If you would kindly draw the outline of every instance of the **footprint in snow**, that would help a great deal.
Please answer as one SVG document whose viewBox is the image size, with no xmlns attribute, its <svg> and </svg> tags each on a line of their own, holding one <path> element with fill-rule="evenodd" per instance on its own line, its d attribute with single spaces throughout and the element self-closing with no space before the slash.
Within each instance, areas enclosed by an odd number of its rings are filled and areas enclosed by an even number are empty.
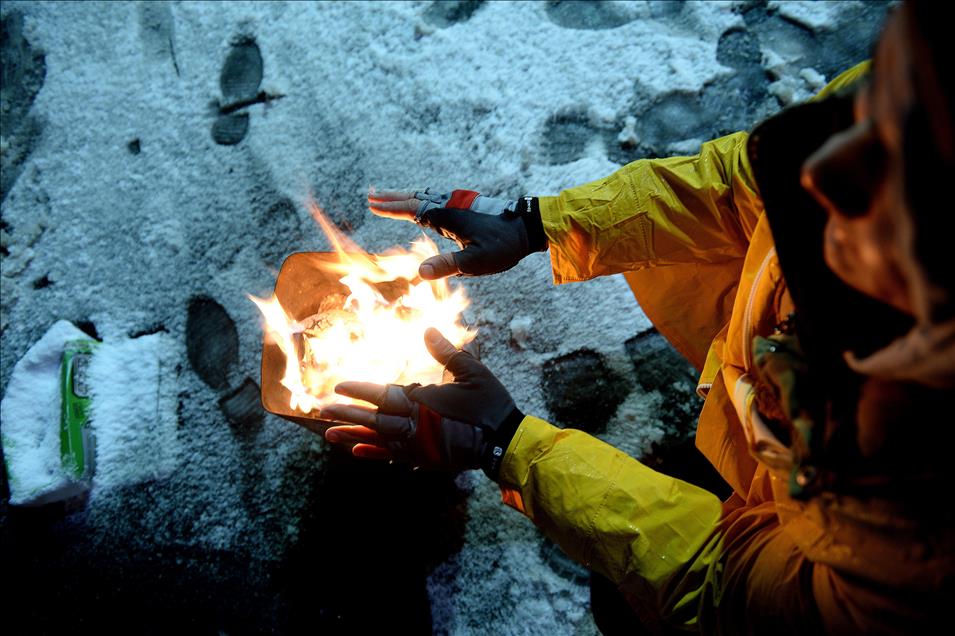
<svg viewBox="0 0 955 636">
<path fill-rule="evenodd" d="M 243 435 L 253 433 L 261 422 L 263 413 L 259 397 L 259 388 L 256 382 L 250 378 L 244 378 L 235 389 L 229 390 L 231 371 L 238 361 L 239 340 L 235 323 L 221 305 L 211 298 L 197 295 L 190 300 L 187 312 L 186 331 L 187 356 L 191 366 L 202 381 L 210 387 L 220 391 L 219 407 L 236 432 Z"/>
<path fill-rule="evenodd" d="M 220 87 L 222 99 L 217 108 L 218 116 L 212 127 L 212 136 L 215 142 L 221 145 L 234 145 L 243 140 L 249 129 L 249 113 L 244 109 L 258 103 L 267 103 L 283 96 L 260 90 L 264 66 L 260 48 L 253 38 L 245 37 L 234 41 L 223 65 L 220 76 Z"/>
</svg>

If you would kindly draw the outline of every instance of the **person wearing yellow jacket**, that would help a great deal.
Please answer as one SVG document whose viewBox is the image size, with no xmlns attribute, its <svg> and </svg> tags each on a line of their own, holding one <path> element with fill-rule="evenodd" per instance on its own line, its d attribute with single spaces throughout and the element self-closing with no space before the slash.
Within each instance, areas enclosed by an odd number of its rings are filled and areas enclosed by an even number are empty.
<svg viewBox="0 0 955 636">
<path fill-rule="evenodd" d="M 738 133 L 704 144 L 698 156 L 633 162 L 606 178 L 551 196 L 502 202 L 467 191 L 372 194 L 371 207 L 377 214 L 414 220 L 458 241 L 464 249 L 422 263 L 423 278 L 503 272 L 531 251 L 549 249 L 555 282 L 563 283 L 623 272 L 649 319 L 702 372 L 697 391 L 705 397 L 696 444 L 734 490 L 724 503 L 705 490 L 659 473 L 587 434 L 522 414 L 488 368 L 431 330 L 425 344 L 455 378 L 447 385 L 398 387 L 346 381 L 336 390 L 375 406 L 328 406 L 321 415 L 346 423 L 327 430 L 328 441 L 353 444 L 354 455 L 405 460 L 455 470 L 480 467 L 500 484 L 504 501 L 526 515 L 573 558 L 614 582 L 648 631 L 719 633 L 912 633 L 937 625 L 955 591 L 955 547 L 946 456 L 952 442 L 950 405 L 955 387 L 955 279 L 945 256 L 950 204 L 942 204 L 955 161 L 948 43 L 921 3 L 907 3 L 889 19 L 867 83 L 867 63 L 850 70 L 829 84 L 813 103 L 783 113 L 748 133 Z"/>
</svg>

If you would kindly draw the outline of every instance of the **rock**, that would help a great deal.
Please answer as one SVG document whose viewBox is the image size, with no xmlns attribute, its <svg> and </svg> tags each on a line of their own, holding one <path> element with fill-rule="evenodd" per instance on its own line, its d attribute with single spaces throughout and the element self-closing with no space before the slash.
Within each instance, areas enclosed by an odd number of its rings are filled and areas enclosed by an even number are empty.
<svg viewBox="0 0 955 636">
<path fill-rule="evenodd" d="M 526 316 L 518 316 L 511 320 L 509 327 L 511 334 L 511 340 L 515 345 L 521 349 L 527 349 L 531 335 L 531 330 L 533 323 L 533 319 Z"/>
</svg>

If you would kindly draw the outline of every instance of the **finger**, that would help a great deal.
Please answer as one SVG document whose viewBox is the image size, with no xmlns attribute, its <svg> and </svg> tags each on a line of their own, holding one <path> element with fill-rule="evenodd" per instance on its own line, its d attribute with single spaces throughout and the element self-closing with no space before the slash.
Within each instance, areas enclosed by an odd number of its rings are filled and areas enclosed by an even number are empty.
<svg viewBox="0 0 955 636">
<path fill-rule="evenodd" d="M 419 206 L 422 203 L 416 199 L 409 199 L 411 200 L 374 202 L 369 200 L 369 209 L 376 215 L 388 218 L 402 219 L 407 220 L 414 220 Z"/>
<path fill-rule="evenodd" d="M 341 395 L 371 403 L 380 406 L 386 395 L 387 386 L 373 383 L 347 381 L 338 384 L 335 388 L 335 392 Z"/>
<path fill-rule="evenodd" d="M 470 375 L 484 368 L 482 364 L 469 353 L 457 348 L 450 342 L 437 330 L 433 328 L 428 328 L 425 333 L 425 340 L 426 346 L 433 357 L 447 369 L 456 379 Z M 411 394 L 412 398 L 416 399 L 417 392 L 421 389 L 414 389 Z"/>
<path fill-rule="evenodd" d="M 422 224 L 437 231 L 446 237 L 451 238 L 463 244 L 469 243 L 475 240 L 475 214 L 481 214 L 473 211 L 453 208 L 433 208 L 424 212 L 421 219 Z"/>
<path fill-rule="evenodd" d="M 458 274 L 460 271 L 454 253 L 445 253 L 429 258 L 422 262 L 418 271 L 422 279 L 429 280 L 435 280 Z"/>
<path fill-rule="evenodd" d="M 345 405 L 337 404 L 323 407 L 320 413 L 320 418 L 364 426 L 374 429 L 376 422 L 376 409 L 354 405 Z"/>
<path fill-rule="evenodd" d="M 352 449 L 352 454 L 356 457 L 379 460 L 388 460 L 393 459 L 392 453 L 387 449 L 377 446 L 366 444 L 356 444 Z"/>
<path fill-rule="evenodd" d="M 384 440 L 373 430 L 364 426 L 333 426 L 326 430 L 325 435 L 326 441 L 333 443 L 356 444 L 356 443 L 383 444 Z"/>
<path fill-rule="evenodd" d="M 368 194 L 368 200 L 377 202 L 382 201 L 399 201 L 411 199 L 414 199 L 414 192 L 398 191 L 384 191 L 370 190 Z"/>
<path fill-rule="evenodd" d="M 432 328 L 428 328 L 425 333 L 425 343 L 429 352 L 436 361 L 443 365 L 447 365 L 456 354 L 460 351 L 436 329 Z"/>
</svg>

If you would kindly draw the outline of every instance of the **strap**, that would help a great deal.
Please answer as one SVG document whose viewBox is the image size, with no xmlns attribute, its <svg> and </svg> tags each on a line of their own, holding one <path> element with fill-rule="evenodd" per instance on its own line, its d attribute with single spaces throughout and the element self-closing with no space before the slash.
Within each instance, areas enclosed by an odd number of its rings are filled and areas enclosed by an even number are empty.
<svg viewBox="0 0 955 636">
<path fill-rule="evenodd" d="M 474 201 L 479 196 L 479 192 L 468 190 L 454 190 L 451 194 L 451 196 L 446 205 L 447 208 L 464 209 L 469 209 Z"/>
<path fill-rule="evenodd" d="M 481 462 L 482 471 L 493 481 L 497 481 L 506 450 L 518 428 L 524 419 L 524 414 L 515 406 L 499 428 L 495 431 L 489 433 L 490 438 Z"/>
</svg>

